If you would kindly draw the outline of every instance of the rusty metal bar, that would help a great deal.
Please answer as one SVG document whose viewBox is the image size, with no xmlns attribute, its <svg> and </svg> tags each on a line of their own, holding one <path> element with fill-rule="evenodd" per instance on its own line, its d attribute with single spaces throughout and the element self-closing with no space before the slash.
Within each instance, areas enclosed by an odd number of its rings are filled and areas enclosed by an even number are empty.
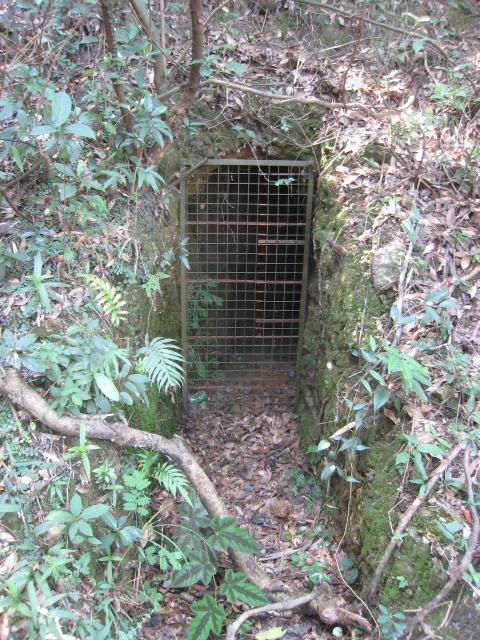
<svg viewBox="0 0 480 640">
<path fill-rule="evenodd" d="M 209 394 L 213 386 L 230 390 L 235 387 L 246 392 L 257 384 L 263 388 L 269 384 L 293 385 L 294 371 L 300 364 L 300 348 L 304 327 L 313 184 L 312 162 L 280 160 L 252 160 L 222 159 L 205 161 L 195 172 L 187 172 L 181 180 L 181 234 L 190 238 L 189 249 L 190 272 L 182 268 L 182 346 L 189 363 L 188 384 L 192 390 L 208 386 Z"/>
</svg>

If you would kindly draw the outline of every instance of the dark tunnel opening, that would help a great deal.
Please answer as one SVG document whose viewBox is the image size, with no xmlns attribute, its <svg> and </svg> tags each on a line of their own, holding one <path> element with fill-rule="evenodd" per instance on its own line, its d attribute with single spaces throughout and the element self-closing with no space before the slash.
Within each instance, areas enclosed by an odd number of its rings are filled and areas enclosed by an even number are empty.
<svg viewBox="0 0 480 640">
<path fill-rule="evenodd" d="M 184 346 L 189 364 L 188 379 L 191 390 L 207 385 L 251 387 L 260 384 L 270 385 L 282 381 L 294 384 L 298 347 L 302 332 L 312 188 L 311 172 L 308 163 L 280 162 L 235 164 L 208 164 L 200 168 L 185 186 L 184 219 L 185 232 L 189 239 L 190 270 L 184 276 L 185 315 Z"/>
</svg>

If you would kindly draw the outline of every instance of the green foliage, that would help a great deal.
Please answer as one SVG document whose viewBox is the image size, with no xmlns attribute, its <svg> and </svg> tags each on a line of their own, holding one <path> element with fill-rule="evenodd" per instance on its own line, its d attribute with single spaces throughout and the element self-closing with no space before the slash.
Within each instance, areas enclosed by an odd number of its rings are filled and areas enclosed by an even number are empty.
<svg viewBox="0 0 480 640">
<path fill-rule="evenodd" d="M 230 517 L 213 517 L 210 522 L 210 526 L 213 532 L 208 538 L 208 544 L 213 547 L 218 547 L 226 551 L 230 550 L 235 551 L 239 551 L 247 553 L 258 553 L 261 549 L 260 545 L 244 530 L 236 526 L 234 518 Z"/>
<path fill-rule="evenodd" d="M 244 603 L 252 607 L 257 607 L 267 604 L 269 601 L 263 592 L 249 581 L 244 573 L 235 571 L 228 569 L 225 573 L 223 581 L 220 588 L 220 594 L 224 596 L 232 605 L 239 601 Z"/>
<path fill-rule="evenodd" d="M 53 276 L 45 274 L 42 274 L 43 263 L 42 258 L 40 253 L 37 253 L 34 258 L 33 274 L 26 277 L 34 289 L 39 301 L 43 307 L 44 310 L 48 313 L 52 312 L 51 297 L 51 293 L 50 289 L 57 287 L 62 287 L 66 286 L 59 282 L 52 282 L 51 280 Z"/>
<path fill-rule="evenodd" d="M 163 486 L 175 499 L 178 491 L 188 504 L 193 505 L 187 488 L 190 486 L 189 482 L 183 473 L 176 466 L 166 462 L 154 472 L 154 478 Z"/>
<path fill-rule="evenodd" d="M 217 287 L 217 283 L 207 280 L 203 283 L 190 286 L 188 294 L 188 299 L 187 322 L 189 332 L 194 333 L 200 331 L 203 327 L 203 321 L 208 318 L 209 309 L 221 308 L 225 300 L 214 293 Z"/>
<path fill-rule="evenodd" d="M 64 528 L 68 528 L 68 537 L 73 544 L 79 544 L 86 540 L 91 544 L 99 544 L 98 540 L 94 535 L 90 521 L 105 515 L 110 511 L 108 505 L 102 504 L 97 504 L 84 508 L 80 495 L 76 493 L 71 499 L 69 505 L 69 510 L 55 510 L 48 513 L 44 522 L 35 528 L 36 535 L 40 535 L 50 530 L 53 525 L 60 525 Z"/>
<path fill-rule="evenodd" d="M 205 547 L 200 547 L 189 551 L 187 561 L 183 567 L 176 571 L 171 580 L 171 584 L 173 588 L 189 587 L 195 584 L 199 583 L 207 586 L 211 581 L 213 577 L 217 572 L 218 566 L 215 558 L 209 552 Z"/>
<path fill-rule="evenodd" d="M 102 311 L 110 320 L 114 326 L 118 326 L 121 320 L 123 320 L 127 314 L 125 309 L 126 301 L 122 298 L 121 294 L 116 291 L 115 287 L 105 280 L 93 274 L 84 274 L 84 277 L 96 292 L 96 301 Z"/>
<path fill-rule="evenodd" d="M 130 473 L 123 474 L 123 482 L 125 486 L 125 490 L 123 494 L 123 506 L 125 510 L 144 517 L 148 516 L 149 512 L 147 508 L 150 504 L 150 498 L 146 491 L 152 482 L 139 470 L 134 470 Z"/>
<path fill-rule="evenodd" d="M 70 447 L 64 457 L 65 461 L 77 457 L 81 459 L 87 479 L 90 479 L 90 463 L 88 453 L 93 450 L 97 450 L 100 448 L 95 445 L 87 444 L 86 437 L 86 430 L 85 425 L 81 422 L 79 430 L 79 445 Z"/>
<path fill-rule="evenodd" d="M 309 582 L 314 586 L 324 583 L 330 583 L 330 578 L 327 572 L 327 564 L 317 561 L 307 562 L 307 555 L 305 551 L 300 551 L 291 556 L 291 561 L 293 565 L 305 572 L 308 577 Z"/>
<path fill-rule="evenodd" d="M 402 612 L 392 612 L 380 603 L 379 605 L 380 614 L 377 619 L 380 628 L 382 637 L 386 640 L 396 640 L 402 637 L 403 633 L 406 630 L 405 617 Z"/>
<path fill-rule="evenodd" d="M 187 640 L 206 640 L 211 633 L 217 636 L 220 635 L 226 615 L 224 608 L 218 604 L 212 595 L 206 594 L 203 598 L 192 605 L 192 610 L 195 615 L 189 627 L 187 634 Z"/>
<path fill-rule="evenodd" d="M 145 346 L 138 351 L 140 370 L 148 376 L 151 382 L 156 384 L 160 391 L 167 391 L 171 389 L 175 389 L 183 383 L 184 377 L 183 364 L 184 360 L 180 348 L 176 345 L 175 341 L 169 338 L 161 338 L 157 337 L 149 341 L 147 337 L 145 341 Z"/>
</svg>

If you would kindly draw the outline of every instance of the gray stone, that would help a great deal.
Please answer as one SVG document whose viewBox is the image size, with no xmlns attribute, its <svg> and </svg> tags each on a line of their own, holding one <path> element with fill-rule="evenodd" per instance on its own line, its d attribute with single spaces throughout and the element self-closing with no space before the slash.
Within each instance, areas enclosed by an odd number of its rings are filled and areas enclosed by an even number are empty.
<svg viewBox="0 0 480 640">
<path fill-rule="evenodd" d="M 402 241 L 398 240 L 394 240 L 379 248 L 376 252 L 373 258 L 371 267 L 372 271 L 372 276 L 375 289 L 378 292 L 387 290 L 397 283 L 404 264 L 406 249 Z"/>
</svg>

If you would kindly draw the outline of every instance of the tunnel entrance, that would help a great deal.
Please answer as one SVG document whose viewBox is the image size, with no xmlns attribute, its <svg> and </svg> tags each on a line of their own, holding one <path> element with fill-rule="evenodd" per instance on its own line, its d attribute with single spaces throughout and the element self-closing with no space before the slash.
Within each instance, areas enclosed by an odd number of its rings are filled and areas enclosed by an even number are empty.
<svg viewBox="0 0 480 640">
<path fill-rule="evenodd" d="M 263 388 L 284 385 L 294 388 L 302 339 L 304 322 L 313 189 L 313 176 L 311 162 L 274 160 L 223 160 L 208 161 L 183 180 L 181 187 L 181 218 L 182 236 L 189 238 L 189 270 L 182 265 L 182 344 L 188 367 L 185 397 L 203 389 L 210 395 L 217 390 L 247 394 Z"/>
</svg>

